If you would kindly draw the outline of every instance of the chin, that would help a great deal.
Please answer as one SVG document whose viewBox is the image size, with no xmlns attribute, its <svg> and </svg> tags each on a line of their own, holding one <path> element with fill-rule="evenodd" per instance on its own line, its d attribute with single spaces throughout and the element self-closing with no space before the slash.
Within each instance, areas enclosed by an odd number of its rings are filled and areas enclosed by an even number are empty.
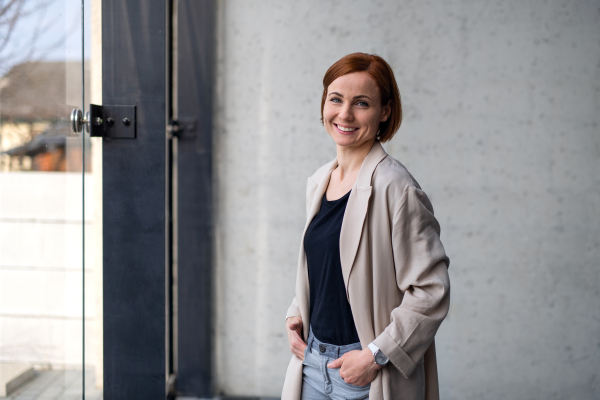
<svg viewBox="0 0 600 400">
<path fill-rule="evenodd" d="M 333 139 L 336 144 L 337 145 L 343 147 L 355 147 L 360 146 L 367 142 L 371 142 L 370 141 L 375 138 L 369 138 L 345 137 L 341 137 L 338 135 L 334 136 L 333 135 Z"/>
<path fill-rule="evenodd" d="M 346 137 L 339 135 L 332 135 L 332 138 L 336 144 L 336 145 L 341 146 L 350 146 L 356 144 L 356 139 L 354 138 Z"/>
<path fill-rule="evenodd" d="M 354 141 L 347 140 L 341 139 L 343 140 L 334 140 L 336 144 L 337 145 L 343 147 L 351 147 L 356 145 L 357 143 Z"/>
</svg>

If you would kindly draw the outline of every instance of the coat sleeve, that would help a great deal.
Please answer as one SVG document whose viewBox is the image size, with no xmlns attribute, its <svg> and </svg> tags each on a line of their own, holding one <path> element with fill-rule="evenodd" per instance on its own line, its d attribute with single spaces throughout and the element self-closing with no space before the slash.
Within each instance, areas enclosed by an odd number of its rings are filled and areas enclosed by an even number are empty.
<svg viewBox="0 0 600 400">
<path fill-rule="evenodd" d="M 301 318 L 301 315 L 300 310 L 297 303 L 296 297 L 295 296 L 286 314 L 286 320 L 291 317 L 297 317 Z"/>
<path fill-rule="evenodd" d="M 313 199 L 314 191 L 313 189 L 317 186 L 317 182 L 311 177 L 309 177 L 307 182 L 306 197 L 306 214 L 307 218 L 310 211 L 310 208 L 312 204 Z M 294 316 L 301 318 L 301 315 L 297 300 L 295 296 L 286 314 L 286 321 L 290 317 Z M 303 251 L 302 245 L 300 251 Z"/>
<path fill-rule="evenodd" d="M 415 186 L 408 186 L 393 211 L 392 244 L 397 285 L 404 295 L 401 304 L 391 311 L 391 322 L 386 328 L 373 342 L 388 358 L 404 377 L 409 378 L 433 340 L 438 328 L 447 314 L 449 306 L 450 288 L 448 271 L 449 259 L 440 240 L 440 227 L 433 213 L 433 209 L 425 193 Z"/>
</svg>

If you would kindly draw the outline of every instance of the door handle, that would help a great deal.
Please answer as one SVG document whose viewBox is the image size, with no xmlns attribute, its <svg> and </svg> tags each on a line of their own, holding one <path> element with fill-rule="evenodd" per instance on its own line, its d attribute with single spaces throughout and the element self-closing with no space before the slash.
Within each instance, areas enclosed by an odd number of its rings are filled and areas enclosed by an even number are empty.
<svg viewBox="0 0 600 400">
<path fill-rule="evenodd" d="M 70 119 L 71 123 L 71 131 L 76 134 L 81 133 L 84 128 L 86 133 L 89 133 L 90 129 L 89 130 L 89 125 L 90 111 L 86 112 L 85 118 L 83 118 L 83 114 L 81 109 L 76 108 L 72 110 Z"/>
<path fill-rule="evenodd" d="M 81 109 L 73 109 L 71 116 L 71 131 L 76 134 L 80 133 L 83 129 L 93 137 L 113 138 L 132 139 L 136 139 L 136 106 L 130 105 L 100 105 L 90 104 L 89 110 L 86 114 L 84 119 Z"/>
</svg>

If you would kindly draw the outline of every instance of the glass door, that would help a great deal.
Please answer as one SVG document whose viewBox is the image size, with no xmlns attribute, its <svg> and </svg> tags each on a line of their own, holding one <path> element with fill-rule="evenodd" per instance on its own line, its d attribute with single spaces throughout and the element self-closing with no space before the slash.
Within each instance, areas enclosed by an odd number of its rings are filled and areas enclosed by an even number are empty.
<svg viewBox="0 0 600 400">
<path fill-rule="evenodd" d="M 80 109 L 84 116 L 88 105 L 99 92 L 94 93 L 93 72 L 99 70 L 100 58 L 93 50 L 99 47 L 100 39 L 92 34 L 92 7 L 99 8 L 99 2 L 88 0 L 16 0 L 0 2 L 0 396 L 14 399 L 61 398 L 102 398 L 101 199 L 97 162 L 100 144 L 92 141 L 87 133 L 72 131 L 70 116 L 73 109 Z"/>
</svg>

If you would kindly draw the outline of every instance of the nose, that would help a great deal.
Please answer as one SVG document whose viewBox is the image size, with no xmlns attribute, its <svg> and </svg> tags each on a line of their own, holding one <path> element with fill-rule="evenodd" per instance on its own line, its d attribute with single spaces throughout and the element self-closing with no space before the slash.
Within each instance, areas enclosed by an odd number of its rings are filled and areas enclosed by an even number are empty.
<svg viewBox="0 0 600 400">
<path fill-rule="evenodd" d="M 345 121 L 352 121 L 353 119 L 352 107 L 351 104 L 345 103 L 342 107 L 339 114 L 340 119 L 344 120 Z"/>
</svg>

